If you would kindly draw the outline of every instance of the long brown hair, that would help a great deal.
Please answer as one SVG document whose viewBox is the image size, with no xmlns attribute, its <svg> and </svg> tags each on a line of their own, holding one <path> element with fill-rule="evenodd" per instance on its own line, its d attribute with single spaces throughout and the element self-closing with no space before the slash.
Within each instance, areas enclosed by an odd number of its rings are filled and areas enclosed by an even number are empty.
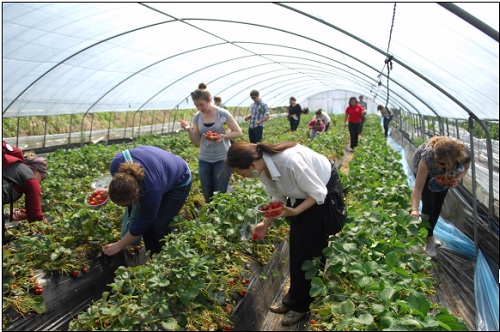
<svg viewBox="0 0 500 332">
<path fill-rule="evenodd" d="M 233 144 L 229 148 L 226 160 L 226 165 L 231 168 L 248 169 L 254 161 L 261 159 L 264 153 L 271 155 L 282 152 L 289 148 L 296 146 L 297 142 L 282 142 L 274 144 L 260 143 L 256 144 L 247 142 L 240 141 Z"/>
<path fill-rule="evenodd" d="M 128 203 L 132 204 L 138 202 L 143 193 L 143 183 L 145 174 L 144 170 L 140 164 L 124 162 L 120 165 L 118 170 L 114 175 L 109 185 L 108 190 L 109 197 L 113 202 L 118 204 L 123 203 Z"/>
<path fill-rule="evenodd" d="M 440 160 L 449 160 L 455 163 L 465 160 L 468 156 L 464 143 L 458 140 L 451 137 L 445 136 L 435 136 L 430 139 L 428 143 L 431 147 L 433 151 L 435 159 Z"/>
</svg>

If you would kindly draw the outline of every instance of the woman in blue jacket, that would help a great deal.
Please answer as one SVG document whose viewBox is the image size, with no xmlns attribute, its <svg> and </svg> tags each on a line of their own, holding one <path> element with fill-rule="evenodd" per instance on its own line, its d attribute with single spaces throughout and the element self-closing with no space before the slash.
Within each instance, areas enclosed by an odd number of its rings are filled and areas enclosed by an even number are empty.
<svg viewBox="0 0 500 332">
<path fill-rule="evenodd" d="M 108 193 L 111 201 L 120 206 L 126 206 L 129 214 L 133 213 L 133 206 L 137 211 L 137 215 L 130 226 L 130 228 L 119 241 L 106 245 L 102 251 L 107 255 L 114 255 L 135 242 L 142 236 L 146 248 L 151 254 L 160 252 L 164 241 L 164 237 L 172 231 L 170 225 L 174 217 L 178 215 L 188 196 L 191 186 L 191 173 L 187 163 L 181 157 L 159 148 L 152 146 L 139 146 L 116 154 L 110 165 L 110 172 L 113 177 L 108 187 Z M 126 161 L 128 150 L 129 156 Z"/>
</svg>

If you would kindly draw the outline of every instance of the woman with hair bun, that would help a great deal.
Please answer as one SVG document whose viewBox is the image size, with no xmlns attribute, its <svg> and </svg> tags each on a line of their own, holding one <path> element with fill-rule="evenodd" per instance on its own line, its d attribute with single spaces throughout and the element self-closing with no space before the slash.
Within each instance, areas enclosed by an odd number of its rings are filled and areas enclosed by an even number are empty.
<svg viewBox="0 0 500 332">
<path fill-rule="evenodd" d="M 174 218 L 179 213 L 187 198 L 191 188 L 191 174 L 188 164 L 179 156 L 154 146 L 139 146 L 116 154 L 110 165 L 110 172 L 113 177 L 108 187 L 108 194 L 111 201 L 120 206 L 127 207 L 126 213 L 134 216 L 132 224 L 119 241 L 106 245 L 103 250 L 104 254 L 111 256 L 119 252 L 135 242 L 142 236 L 146 250 L 152 254 L 160 252 L 164 243 L 164 237 L 173 231 L 170 225 Z"/>
<path fill-rule="evenodd" d="M 200 83 L 197 89 L 191 93 L 192 100 L 199 111 L 194 115 L 191 126 L 186 120 L 180 120 L 182 128 L 187 132 L 192 143 L 200 147 L 199 160 L 199 174 L 203 196 L 206 203 L 209 203 L 212 199 L 214 192 L 226 193 L 231 175 L 231 171 L 223 167 L 224 161 L 231 143 L 230 141 L 242 137 L 242 130 L 230 112 L 225 109 L 212 105 L 212 98 L 210 93 L 204 83 Z M 224 127 L 225 123 L 231 131 L 226 133 Z"/>
</svg>

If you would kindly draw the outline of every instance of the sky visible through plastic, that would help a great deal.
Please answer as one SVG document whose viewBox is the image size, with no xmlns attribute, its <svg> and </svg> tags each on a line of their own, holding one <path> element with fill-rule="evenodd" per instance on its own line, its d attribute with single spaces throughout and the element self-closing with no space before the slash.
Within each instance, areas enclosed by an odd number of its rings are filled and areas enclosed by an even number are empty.
<svg viewBox="0 0 500 332">
<path fill-rule="evenodd" d="M 381 104 L 418 114 L 467 119 L 471 113 L 480 119 L 498 120 L 498 61 L 498 3 L 457 3 L 457 7 L 467 11 L 469 15 L 496 32 L 496 40 L 437 3 L 397 3 L 394 11 L 394 3 L 155 3 L 25 3 L 2 3 L 2 65 L 3 117 L 17 117 L 82 113 L 194 108 L 189 94 L 202 82 L 206 82 L 212 95 L 221 95 L 225 106 L 247 107 L 251 103 L 249 92 L 253 89 L 259 90 L 262 98 L 270 107 L 286 106 L 291 95 L 303 106 L 331 92 L 345 91 L 345 109 L 349 96 L 364 95 L 372 105 Z M 389 62 L 386 66 L 387 53 L 393 56 L 392 70 Z"/>
</svg>

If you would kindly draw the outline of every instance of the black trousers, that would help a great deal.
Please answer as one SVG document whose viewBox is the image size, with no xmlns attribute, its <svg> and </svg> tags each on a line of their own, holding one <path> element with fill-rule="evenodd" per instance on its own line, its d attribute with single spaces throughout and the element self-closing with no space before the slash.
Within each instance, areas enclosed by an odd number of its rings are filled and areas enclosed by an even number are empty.
<svg viewBox="0 0 500 332">
<path fill-rule="evenodd" d="M 428 190 L 428 185 L 431 178 L 427 177 L 421 196 L 422 200 L 422 214 L 428 215 L 428 220 L 430 224 L 430 228 L 428 228 L 428 237 L 433 236 L 433 231 L 436 225 L 442 209 L 443 204 L 449 189 L 443 190 L 445 191 L 435 192 Z"/>
<path fill-rule="evenodd" d="M 309 312 L 309 306 L 313 300 L 309 295 L 311 284 L 311 280 L 306 280 L 305 273 L 301 268 L 304 261 L 311 260 L 316 257 L 322 256 L 322 250 L 328 246 L 328 236 L 324 229 L 325 204 L 320 205 L 316 204 L 311 207 L 299 215 L 287 219 L 290 223 L 290 287 L 282 302 L 285 306 L 294 311 L 301 312 Z M 304 200 L 297 200 L 293 206 L 299 205 Z M 323 256 L 323 264 L 325 260 Z"/>
<path fill-rule="evenodd" d="M 360 131 L 361 127 L 361 123 L 349 122 L 348 125 L 349 130 L 350 134 L 350 148 L 353 149 L 358 146 L 358 138 Z"/>
</svg>

